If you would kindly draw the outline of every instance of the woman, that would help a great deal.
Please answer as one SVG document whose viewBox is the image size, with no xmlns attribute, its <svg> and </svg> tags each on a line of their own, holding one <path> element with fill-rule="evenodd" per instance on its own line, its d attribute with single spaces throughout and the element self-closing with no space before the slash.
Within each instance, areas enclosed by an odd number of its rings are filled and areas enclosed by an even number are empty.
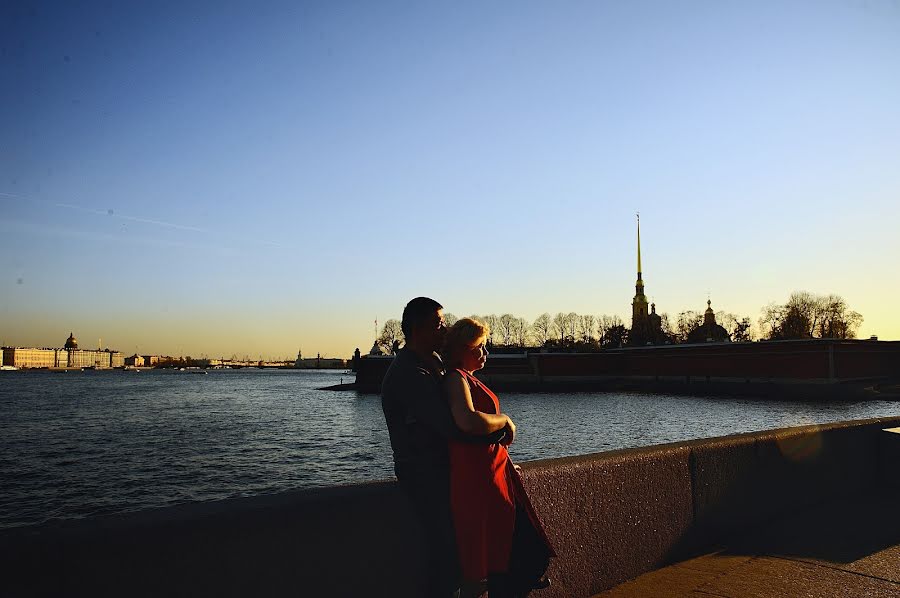
<svg viewBox="0 0 900 598">
<path fill-rule="evenodd" d="M 528 498 L 518 473 L 509 458 L 506 447 L 515 439 L 516 427 L 510 418 L 501 412 L 498 398 L 472 374 L 484 366 L 487 358 L 486 341 L 489 331 L 487 325 L 466 317 L 456 322 L 447 332 L 442 353 L 448 372 L 444 379 L 445 390 L 455 422 L 464 433 L 483 435 L 505 428 L 507 432 L 502 444 L 482 445 L 450 442 L 451 504 L 463 577 L 472 584 L 487 578 L 489 596 L 493 598 L 526 596 L 530 590 L 549 586 L 549 580 L 543 576 L 553 552 Z"/>
</svg>

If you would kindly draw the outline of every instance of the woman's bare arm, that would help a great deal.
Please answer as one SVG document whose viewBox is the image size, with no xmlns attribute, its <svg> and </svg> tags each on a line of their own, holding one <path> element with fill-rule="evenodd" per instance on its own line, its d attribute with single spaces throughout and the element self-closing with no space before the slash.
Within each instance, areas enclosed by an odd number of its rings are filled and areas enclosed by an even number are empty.
<svg viewBox="0 0 900 598">
<path fill-rule="evenodd" d="M 468 383 L 458 372 L 450 372 L 445 379 L 445 386 L 452 415 L 457 426 L 465 433 L 478 435 L 489 434 L 507 427 L 511 422 L 507 415 L 501 414 L 492 414 L 475 411 Z"/>
</svg>

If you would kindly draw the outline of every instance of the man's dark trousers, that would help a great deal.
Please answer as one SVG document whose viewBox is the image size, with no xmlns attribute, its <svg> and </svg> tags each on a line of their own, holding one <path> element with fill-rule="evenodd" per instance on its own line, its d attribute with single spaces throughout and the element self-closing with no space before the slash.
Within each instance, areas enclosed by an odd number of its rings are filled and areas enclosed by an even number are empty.
<svg viewBox="0 0 900 598">
<path fill-rule="evenodd" d="M 425 538 L 428 582 L 428 595 L 442 598 L 458 596 L 461 576 L 450 502 L 449 472 L 444 471 L 403 476 L 399 483 L 405 491 L 421 524 Z"/>
</svg>

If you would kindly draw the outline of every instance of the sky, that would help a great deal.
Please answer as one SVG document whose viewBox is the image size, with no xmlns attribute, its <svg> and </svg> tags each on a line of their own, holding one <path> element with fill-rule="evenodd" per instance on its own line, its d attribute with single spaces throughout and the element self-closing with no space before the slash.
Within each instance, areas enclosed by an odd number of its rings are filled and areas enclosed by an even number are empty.
<svg viewBox="0 0 900 598">
<path fill-rule="evenodd" d="M 455 315 L 512 313 L 532 320 L 545 311 L 619 315 L 628 322 L 635 281 L 635 214 L 640 211 L 644 283 L 659 312 L 703 311 L 708 295 L 714 308 L 757 320 L 763 307 L 798 290 L 839 294 L 865 318 L 858 335 L 900 340 L 898 256 L 900 252 L 900 4 L 897 0 L 757 2 L 319 2 L 125 3 L 88 1 L 76 3 L 4 2 L 0 13 L 0 344 L 60 347 L 71 330 L 86 348 L 97 343 L 126 352 L 221 356 L 343 356 L 372 347 L 375 322 L 399 317 L 408 299 L 431 295 Z"/>
</svg>

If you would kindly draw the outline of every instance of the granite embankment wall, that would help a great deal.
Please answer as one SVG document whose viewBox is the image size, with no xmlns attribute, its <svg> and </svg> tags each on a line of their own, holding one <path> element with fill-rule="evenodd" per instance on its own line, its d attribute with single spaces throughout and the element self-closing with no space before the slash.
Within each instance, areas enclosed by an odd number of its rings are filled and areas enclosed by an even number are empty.
<svg viewBox="0 0 900 598">
<path fill-rule="evenodd" d="M 423 543 L 404 496 L 393 481 L 190 505 L 0 533 L 0 596 L 64 595 L 69 596 L 420 596 Z M 559 555 L 549 569 L 555 585 L 535 595 L 548 598 L 589 596 L 673 560 L 715 547 L 718 541 L 751 526 L 811 505 L 877 489 L 883 481 L 897 479 L 900 435 L 881 431 L 900 425 L 899 417 L 785 429 L 522 464 L 525 482 Z"/>
<path fill-rule="evenodd" d="M 714 343 L 610 349 L 592 353 L 562 353 L 536 352 L 490 356 L 485 369 L 476 374 L 496 390 L 540 390 L 636 388 L 669 392 L 704 392 L 741 393 L 763 396 L 783 394 L 794 399 L 800 390 L 815 395 L 845 395 L 849 386 L 858 387 L 897 377 L 900 372 L 900 342 L 816 339 L 743 343 Z M 356 378 L 358 389 L 367 392 L 378 392 L 385 372 L 391 361 L 390 357 L 365 357 L 359 364 Z"/>
</svg>

